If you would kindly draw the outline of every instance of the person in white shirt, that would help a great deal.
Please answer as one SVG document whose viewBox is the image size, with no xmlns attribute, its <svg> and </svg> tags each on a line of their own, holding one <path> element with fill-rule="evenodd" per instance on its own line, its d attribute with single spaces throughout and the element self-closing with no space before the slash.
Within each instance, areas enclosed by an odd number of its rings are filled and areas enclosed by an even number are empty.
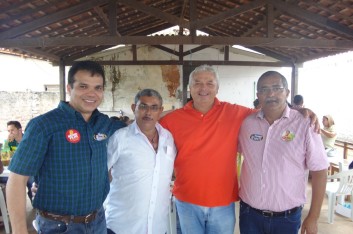
<svg viewBox="0 0 353 234">
<path fill-rule="evenodd" d="M 163 103 L 161 95 L 157 91 L 150 89 L 145 89 L 137 93 L 134 104 L 131 107 L 135 116 L 135 121 L 130 125 L 115 132 L 108 142 L 108 168 L 111 169 L 112 180 L 110 186 L 110 192 L 107 198 L 106 215 L 108 234 L 112 233 L 119 234 L 163 234 L 167 233 L 168 215 L 171 194 L 170 187 L 176 150 L 173 138 L 170 132 L 162 127 L 158 122 L 160 116 L 163 110 Z"/>
</svg>

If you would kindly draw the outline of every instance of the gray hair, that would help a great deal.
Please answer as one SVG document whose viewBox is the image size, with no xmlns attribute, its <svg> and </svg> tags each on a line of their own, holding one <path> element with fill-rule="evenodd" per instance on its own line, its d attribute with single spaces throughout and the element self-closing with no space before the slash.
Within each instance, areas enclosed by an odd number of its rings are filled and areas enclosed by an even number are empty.
<svg viewBox="0 0 353 234">
<path fill-rule="evenodd" d="M 137 104 L 141 97 L 146 96 L 151 97 L 155 97 L 159 99 L 162 106 L 163 104 L 163 100 L 161 96 L 158 91 L 157 91 L 153 89 L 144 89 L 140 91 L 136 94 L 135 99 L 135 104 Z"/>
<path fill-rule="evenodd" d="M 197 67 L 190 73 L 189 78 L 189 85 L 191 85 L 193 80 L 193 78 L 197 73 L 202 72 L 209 72 L 213 74 L 216 80 L 217 86 L 219 86 L 219 78 L 218 74 L 215 69 L 211 66 L 207 65 L 201 65 Z"/>
<path fill-rule="evenodd" d="M 261 81 L 268 77 L 273 76 L 277 76 L 281 78 L 281 82 L 282 82 L 284 88 L 287 89 L 288 89 L 288 83 L 285 77 L 280 73 L 276 71 L 268 71 L 264 73 L 263 73 L 258 80 L 257 85 L 257 90 L 259 90 L 260 86 L 259 88 L 260 81 Z"/>
</svg>

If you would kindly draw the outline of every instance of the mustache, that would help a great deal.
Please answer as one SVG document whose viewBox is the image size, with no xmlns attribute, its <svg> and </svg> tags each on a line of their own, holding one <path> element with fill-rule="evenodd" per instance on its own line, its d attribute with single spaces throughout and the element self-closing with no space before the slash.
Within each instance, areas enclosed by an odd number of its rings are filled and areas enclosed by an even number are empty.
<svg viewBox="0 0 353 234">
<path fill-rule="evenodd" d="M 277 102 L 279 101 L 275 98 L 267 98 L 266 100 L 265 98 L 265 103 L 268 103 Z"/>
<path fill-rule="evenodd" d="M 154 119 L 149 116 L 145 116 L 141 119 L 146 120 L 152 120 Z"/>
</svg>

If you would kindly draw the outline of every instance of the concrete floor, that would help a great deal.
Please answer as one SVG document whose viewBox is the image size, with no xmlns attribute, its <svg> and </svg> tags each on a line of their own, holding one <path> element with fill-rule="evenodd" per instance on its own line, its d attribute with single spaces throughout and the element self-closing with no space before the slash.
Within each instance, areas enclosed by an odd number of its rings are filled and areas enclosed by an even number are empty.
<svg viewBox="0 0 353 234">
<path fill-rule="evenodd" d="M 327 224 L 327 215 L 328 211 L 327 204 L 327 198 L 325 197 L 321 212 L 320 218 L 318 224 L 319 230 L 318 234 L 348 234 L 353 233 L 353 223 L 350 219 L 340 215 L 336 214 L 335 215 L 333 224 Z M 33 234 L 36 233 L 32 225 L 32 221 L 35 215 L 35 212 L 31 205 L 29 200 L 27 200 L 27 219 L 29 234 Z M 309 209 L 311 196 L 311 187 L 309 183 L 307 190 L 308 198 L 308 202 L 304 207 L 302 217 L 306 217 Z M 237 219 L 235 234 L 239 234 L 238 221 L 238 216 Z M 5 234 L 4 228 L 0 228 L 0 234 Z M 236 212 L 238 215 L 238 203 L 236 203 L 237 210 Z"/>
</svg>

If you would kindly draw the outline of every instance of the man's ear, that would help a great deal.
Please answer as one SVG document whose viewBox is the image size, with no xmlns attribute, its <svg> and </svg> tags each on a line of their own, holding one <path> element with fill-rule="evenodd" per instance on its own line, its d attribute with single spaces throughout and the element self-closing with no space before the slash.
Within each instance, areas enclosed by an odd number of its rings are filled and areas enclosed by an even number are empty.
<svg viewBox="0 0 353 234">
<path fill-rule="evenodd" d="M 288 89 L 286 89 L 287 93 L 286 97 L 288 98 L 290 93 L 290 90 Z"/>
<path fill-rule="evenodd" d="M 71 84 L 67 84 L 66 89 L 68 94 L 71 95 L 71 89 L 72 89 L 70 85 Z"/>
<path fill-rule="evenodd" d="M 132 109 L 133 113 L 135 113 L 136 105 L 137 104 L 132 104 L 131 107 L 131 111 Z"/>
</svg>

